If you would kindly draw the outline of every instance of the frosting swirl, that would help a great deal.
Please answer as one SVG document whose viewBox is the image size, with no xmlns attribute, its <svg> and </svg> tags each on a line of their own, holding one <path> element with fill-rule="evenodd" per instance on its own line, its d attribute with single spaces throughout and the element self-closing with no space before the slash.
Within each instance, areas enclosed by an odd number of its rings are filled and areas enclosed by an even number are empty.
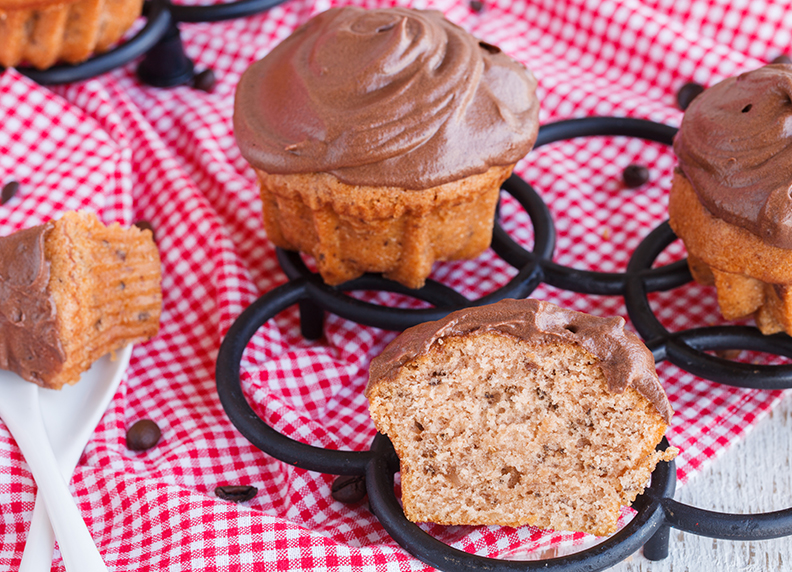
<svg viewBox="0 0 792 572">
<path fill-rule="evenodd" d="M 59 372 L 66 358 L 58 333 L 55 305 L 49 293 L 50 265 L 45 259 L 44 242 L 46 235 L 52 227 L 52 222 L 20 231 L 0 239 L 0 369 L 13 371 L 25 379 L 46 387 L 48 379 Z"/>
<path fill-rule="evenodd" d="M 727 79 L 711 87 L 695 98 L 686 111 L 674 144 L 680 167 L 693 186 L 701 203 L 715 216 L 751 232 L 771 245 L 792 250 L 792 116 L 792 65 L 774 64 Z"/>
<path fill-rule="evenodd" d="M 530 150 L 538 134 L 538 104 L 535 78 L 524 66 L 445 19 L 440 12 L 399 8 L 372 10 L 348 7 L 331 9 L 312 18 L 243 74 L 235 93 L 234 132 L 242 154 L 255 168 L 278 174 L 326 172 L 348 184 L 424 189 L 486 171 L 490 166 L 514 164 Z"/>
<path fill-rule="evenodd" d="M 403 365 L 426 353 L 437 340 L 453 336 L 493 331 L 536 343 L 572 343 L 582 347 L 596 357 L 612 393 L 621 393 L 630 385 L 653 404 L 666 423 L 670 423 L 673 411 L 656 373 L 653 355 L 634 333 L 624 330 L 625 321 L 622 317 L 603 318 L 563 308 L 550 303 L 533 299 L 507 299 L 493 304 L 459 310 L 437 321 L 423 323 L 406 330 L 389 344 L 381 354 L 373 359 L 370 365 L 370 376 L 366 393 L 367 397 L 372 386 L 394 378 Z"/>
</svg>

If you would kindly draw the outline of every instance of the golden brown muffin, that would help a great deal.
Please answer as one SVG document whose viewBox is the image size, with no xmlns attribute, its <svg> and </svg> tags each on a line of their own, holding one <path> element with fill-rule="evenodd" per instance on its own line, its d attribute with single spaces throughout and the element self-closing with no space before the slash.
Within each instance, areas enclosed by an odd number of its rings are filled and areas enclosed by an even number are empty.
<svg viewBox="0 0 792 572">
<path fill-rule="evenodd" d="M 141 13 L 143 0 L 83 0 L 69 1 L 35 0 L 0 0 L 0 65 L 7 67 L 28 64 L 40 69 L 46 69 L 58 62 L 74 64 L 84 61 L 93 53 L 105 51 L 122 37 Z"/>
<path fill-rule="evenodd" d="M 736 319 L 752 315 L 763 334 L 781 332 L 792 334 L 792 201 L 790 194 L 792 180 L 788 166 L 792 163 L 792 149 L 788 132 L 792 114 L 792 66 L 778 63 L 725 80 L 702 93 L 688 107 L 673 145 L 680 162 L 675 172 L 669 199 L 670 225 L 686 245 L 691 272 L 698 282 L 715 286 L 721 313 L 725 319 Z"/>
<path fill-rule="evenodd" d="M 644 489 L 657 462 L 674 458 L 678 450 L 656 451 L 673 413 L 655 372 L 653 356 L 634 334 L 624 331 L 622 318 L 598 318 L 534 300 L 506 300 L 493 305 L 458 311 L 439 321 L 423 324 L 405 331 L 372 361 L 367 395 L 374 425 L 390 438 L 400 459 L 402 498 L 405 514 L 411 520 L 453 525 L 529 525 L 603 535 L 615 532 L 621 505 L 629 505 Z"/>
<path fill-rule="evenodd" d="M 395 187 L 381 187 L 348 185 L 327 174 L 295 175 L 271 175 L 259 170 L 265 225 L 270 239 L 279 247 L 313 254 L 325 283 L 335 285 L 348 281 L 366 272 L 378 272 L 411 288 L 420 288 L 430 273 L 434 261 L 475 258 L 490 246 L 493 220 L 501 183 L 511 174 L 512 166 L 500 167 L 495 166 L 483 173 L 418 192 Z"/>
<path fill-rule="evenodd" d="M 379 272 L 414 289 L 422 286 L 435 261 L 476 257 L 489 246 L 499 189 L 517 161 L 529 151 L 539 130 L 535 78 L 523 65 L 444 19 L 439 12 L 399 8 L 372 10 L 349 7 L 332 9 L 313 18 L 243 74 L 236 92 L 234 118 L 235 135 L 242 154 L 254 168 L 260 182 L 264 222 L 269 238 L 279 247 L 311 253 L 325 282 L 336 285 L 368 272 Z"/>
<path fill-rule="evenodd" d="M 46 388 L 59 389 L 65 384 L 73 384 L 101 356 L 135 342 L 149 339 L 158 333 L 162 301 L 160 259 L 150 231 L 136 228 L 123 229 L 116 223 L 106 228 L 94 214 L 69 212 L 59 220 L 21 231 L 0 239 L 0 368 L 14 371 L 22 377 Z"/>
</svg>

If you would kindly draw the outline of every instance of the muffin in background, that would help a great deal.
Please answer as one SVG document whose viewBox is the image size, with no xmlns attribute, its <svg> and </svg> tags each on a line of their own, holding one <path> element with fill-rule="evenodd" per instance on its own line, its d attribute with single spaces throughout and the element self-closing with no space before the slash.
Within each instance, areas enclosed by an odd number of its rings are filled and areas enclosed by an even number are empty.
<svg viewBox="0 0 792 572">
<path fill-rule="evenodd" d="M 670 225 L 686 246 L 691 273 L 699 283 L 716 286 L 720 312 L 726 320 L 753 316 L 757 325 L 765 335 L 780 332 L 792 333 L 792 188 L 792 140 L 789 136 L 792 128 L 792 65 L 774 64 L 729 78 L 709 88 L 693 100 L 686 111 L 679 131 L 674 140 L 674 149 L 678 159 L 669 198 Z"/>
<path fill-rule="evenodd" d="M 235 94 L 234 131 L 241 153 L 254 168 L 260 181 L 264 223 L 269 237 L 278 247 L 312 254 L 324 281 L 332 286 L 374 271 L 414 289 L 422 286 L 435 261 L 476 257 L 489 246 L 498 191 L 517 161 L 529 151 L 538 135 L 538 104 L 535 78 L 524 66 L 446 20 L 440 12 L 399 8 L 372 10 L 350 7 L 331 9 L 312 18 L 243 74 Z"/>
<path fill-rule="evenodd" d="M 78 0 L 74 1 L 30 0 L 0 0 L 0 66 L 9 67 L 25 64 L 44 70 L 59 62 L 74 64 L 84 61 L 94 53 L 103 52 L 120 39 L 141 13 L 143 0 Z"/>
</svg>

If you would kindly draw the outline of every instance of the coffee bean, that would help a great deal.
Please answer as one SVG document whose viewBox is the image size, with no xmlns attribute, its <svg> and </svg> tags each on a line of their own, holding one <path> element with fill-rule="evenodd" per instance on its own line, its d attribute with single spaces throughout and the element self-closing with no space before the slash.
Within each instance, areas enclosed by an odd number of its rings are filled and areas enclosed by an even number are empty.
<svg viewBox="0 0 792 572">
<path fill-rule="evenodd" d="M 159 442 L 161 435 L 160 429 L 156 423 L 149 419 L 142 419 L 134 423 L 128 430 L 126 436 L 126 444 L 128 449 L 135 451 L 141 451 L 149 449 L 153 447 Z"/>
<path fill-rule="evenodd" d="M 152 238 L 156 243 L 156 237 L 153 226 L 150 222 L 145 220 L 134 222 L 134 226 L 142 230 L 149 230 L 152 234 Z"/>
<path fill-rule="evenodd" d="M 253 486 L 233 485 L 225 485 L 216 487 L 214 492 L 217 497 L 232 502 L 239 503 L 248 501 L 254 498 L 258 492 L 257 488 Z"/>
<path fill-rule="evenodd" d="M 679 108 L 684 111 L 689 106 L 693 99 L 705 90 L 704 86 L 695 82 L 688 82 L 681 87 L 677 93 L 676 97 Z"/>
<path fill-rule="evenodd" d="M 642 165 L 634 164 L 629 164 L 623 171 L 622 176 L 625 186 L 629 188 L 636 188 L 641 186 L 649 180 L 649 172 L 648 168 Z"/>
<path fill-rule="evenodd" d="M 358 502 L 366 496 L 366 485 L 364 476 L 339 476 L 333 483 L 331 489 L 332 497 L 336 500 L 340 502 L 349 504 Z"/>
<path fill-rule="evenodd" d="M 484 7 L 484 5 L 483 1 L 479 0 L 471 0 L 469 5 L 471 10 L 478 13 L 482 11 Z"/>
<path fill-rule="evenodd" d="M 214 88 L 216 84 L 216 78 L 215 74 L 211 68 L 209 68 L 197 74 L 193 78 L 193 88 L 207 92 L 211 92 Z"/>
<path fill-rule="evenodd" d="M 4 205 L 14 197 L 18 190 L 20 185 L 17 181 L 12 181 L 3 186 L 2 191 L 0 194 L 0 205 Z"/>
<path fill-rule="evenodd" d="M 781 54 L 772 60 L 770 63 L 775 64 L 792 64 L 792 59 L 789 55 L 785 54 Z"/>
</svg>

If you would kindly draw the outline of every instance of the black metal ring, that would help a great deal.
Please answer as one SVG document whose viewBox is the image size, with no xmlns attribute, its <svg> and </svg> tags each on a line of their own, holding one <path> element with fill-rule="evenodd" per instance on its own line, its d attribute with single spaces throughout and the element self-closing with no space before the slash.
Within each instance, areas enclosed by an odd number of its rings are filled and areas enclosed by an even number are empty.
<svg viewBox="0 0 792 572">
<path fill-rule="evenodd" d="M 509 297 L 517 298 L 526 297 L 542 282 L 559 288 L 582 293 L 606 295 L 623 295 L 629 278 L 628 273 L 610 273 L 580 270 L 563 266 L 552 261 L 556 235 L 554 222 L 547 206 L 531 185 L 515 174 L 503 184 L 503 190 L 511 194 L 528 214 L 534 229 L 534 249 L 528 251 L 511 238 L 496 221 L 493 230 L 492 249 L 502 258 L 520 272 L 505 286 L 475 301 L 470 301 L 464 306 L 488 304 Z M 676 128 L 642 119 L 603 117 L 590 117 L 560 121 L 541 126 L 535 147 L 571 138 L 589 136 L 630 136 L 671 145 Z M 450 298 L 448 302 L 430 310 L 384 309 L 368 303 L 371 320 L 364 323 L 390 329 L 403 329 L 426 320 L 435 320 L 461 307 L 458 301 Z M 666 290 L 683 284 L 691 279 L 685 260 L 657 268 L 640 269 L 638 278 L 648 291 Z M 297 253 L 290 252 L 279 253 L 280 264 L 289 278 L 312 275 Z M 392 290 L 397 287 L 387 285 L 388 281 L 376 282 L 374 277 L 368 277 L 369 288 Z M 337 287 L 336 291 L 361 290 L 360 283 L 352 281 Z M 351 316 L 344 308 L 347 297 L 336 297 L 342 311 L 335 312 L 344 317 Z M 354 300 L 351 304 L 357 307 L 365 303 Z M 401 317 L 393 314 L 397 312 L 405 312 Z"/>
<path fill-rule="evenodd" d="M 83 63 L 74 65 L 57 65 L 44 70 L 27 67 L 16 68 L 20 73 L 42 85 L 53 85 L 81 81 L 107 72 L 118 67 L 122 66 L 148 51 L 165 35 L 172 21 L 168 0 L 152 0 L 146 4 L 144 12 L 147 21 L 143 28 L 131 38 L 110 51 L 92 57 Z"/>
<path fill-rule="evenodd" d="M 236 427 L 253 445 L 276 458 L 299 468 L 321 472 L 346 475 L 362 475 L 372 456 L 370 452 L 361 452 L 330 450 L 304 444 L 279 433 L 257 416 L 245 397 L 241 387 L 240 369 L 242 356 L 247 345 L 259 327 L 277 314 L 308 296 L 308 281 L 298 279 L 283 285 L 260 297 L 237 318 L 222 340 L 216 363 L 216 386 L 221 403 L 229 418 Z"/>
<path fill-rule="evenodd" d="M 765 513 L 753 514 L 734 514 L 715 512 L 702 509 L 683 504 L 671 498 L 664 498 L 661 503 L 664 511 L 667 524 L 677 529 L 694 534 L 718 539 L 744 541 L 772 539 L 792 535 L 792 508 Z"/>
<path fill-rule="evenodd" d="M 287 0 L 240 0 L 238 1 L 218 4 L 202 5 L 188 5 L 172 4 L 170 8 L 174 21 L 194 23 L 199 22 L 214 22 L 251 16 L 270 9 L 285 2 Z"/>
<path fill-rule="evenodd" d="M 595 136 L 628 136 L 670 145 L 676 132 L 675 128 L 643 119 L 604 117 L 589 117 L 584 118 L 564 120 L 544 125 L 540 129 L 535 148 L 556 142 L 573 138 Z M 580 270 L 558 264 L 549 259 L 536 261 L 535 255 L 524 250 L 509 237 L 505 236 L 502 240 L 509 243 L 509 254 L 496 250 L 508 263 L 518 268 L 533 261 L 541 265 L 544 283 L 563 289 L 581 293 L 605 295 L 619 295 L 624 293 L 628 277 L 627 273 L 614 273 Z M 690 279 L 685 260 L 655 269 L 641 269 L 640 278 L 649 291 L 664 290 L 683 284 Z"/>
</svg>

